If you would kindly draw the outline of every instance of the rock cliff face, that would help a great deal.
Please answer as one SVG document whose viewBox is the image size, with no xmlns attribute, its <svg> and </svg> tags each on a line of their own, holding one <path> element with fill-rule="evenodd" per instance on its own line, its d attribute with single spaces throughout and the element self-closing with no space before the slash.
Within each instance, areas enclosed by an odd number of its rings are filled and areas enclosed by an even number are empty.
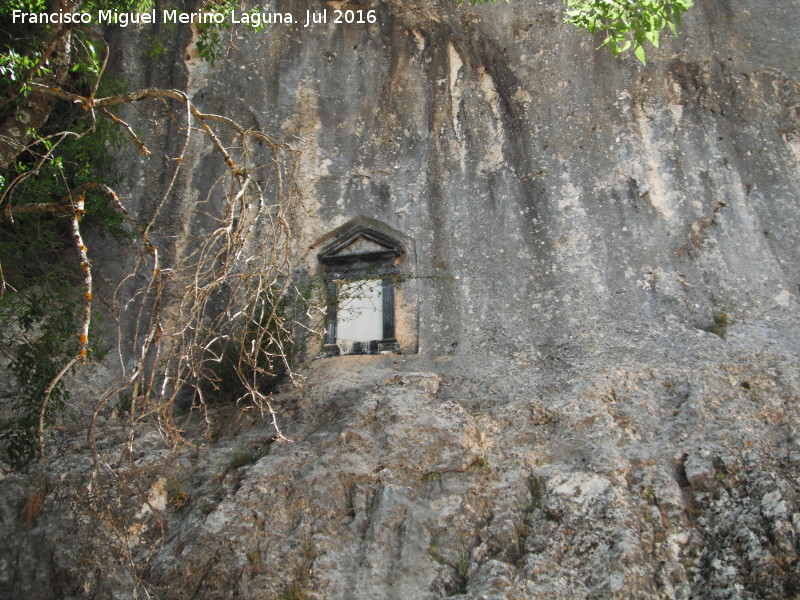
<svg viewBox="0 0 800 600">
<path fill-rule="evenodd" d="M 369 217 L 414 241 L 415 301 L 400 305 L 419 354 L 318 359 L 302 367 L 306 385 L 275 396 L 281 422 L 292 443 L 274 442 L 272 430 L 259 420 L 214 413 L 213 440 L 190 436 L 197 446 L 167 452 L 155 436 L 142 438 L 136 465 L 93 477 L 81 441 L 64 435 L 61 456 L 31 476 L 6 476 L 0 504 L 5 547 L 0 550 L 0 592 L 25 598 L 106 597 L 215 598 L 415 599 L 694 598 L 800 598 L 800 324 L 800 36 L 800 5 L 792 0 L 698 2 L 677 40 L 665 40 L 646 66 L 592 50 L 600 42 L 561 23 L 560 1 L 520 1 L 472 10 L 446 2 L 390 1 L 353 7 L 378 11 L 375 25 L 271 26 L 265 34 L 236 37 L 236 49 L 215 69 L 193 59 L 188 38 L 179 36 L 160 64 L 139 56 L 146 31 L 119 33 L 120 71 L 142 85 L 184 85 L 201 106 L 288 139 L 301 152 L 297 183 L 303 204 L 291 225 L 306 270 L 317 271 L 318 240 L 355 217 Z M 174 208 L 179 231 L 180 202 L 192 203 L 214 179 L 199 153 Z M 123 430 L 113 414 L 106 417 L 102 456 L 116 456 Z M 291 1 L 272 8 L 304 19 L 306 11 L 348 7 Z M 145 211 L 145 190 L 161 175 L 135 172 L 130 179 Z"/>
</svg>

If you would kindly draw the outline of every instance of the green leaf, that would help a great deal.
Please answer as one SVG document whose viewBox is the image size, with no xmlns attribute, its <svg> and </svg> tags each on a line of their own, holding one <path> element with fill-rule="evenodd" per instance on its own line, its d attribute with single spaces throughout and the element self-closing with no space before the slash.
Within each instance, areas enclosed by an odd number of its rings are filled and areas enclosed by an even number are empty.
<svg viewBox="0 0 800 600">
<path fill-rule="evenodd" d="M 601 47 L 607 45 L 615 55 L 623 52 L 632 47 L 637 58 L 644 63 L 644 41 L 648 41 L 655 47 L 659 47 L 661 31 L 667 26 L 675 35 L 681 22 L 681 14 L 692 7 L 692 0 L 561 0 L 565 6 L 565 22 L 593 33 L 606 33 L 606 38 Z"/>
<path fill-rule="evenodd" d="M 639 59 L 642 64 L 646 64 L 646 61 L 644 48 L 642 45 L 638 45 L 634 47 L 634 53 L 638 59 Z"/>
</svg>

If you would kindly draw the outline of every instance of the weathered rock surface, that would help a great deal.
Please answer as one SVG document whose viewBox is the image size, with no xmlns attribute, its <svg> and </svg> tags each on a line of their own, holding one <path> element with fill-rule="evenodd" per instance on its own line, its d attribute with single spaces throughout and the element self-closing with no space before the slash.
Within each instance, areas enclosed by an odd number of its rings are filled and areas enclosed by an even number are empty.
<svg viewBox="0 0 800 600">
<path fill-rule="evenodd" d="M 369 26 L 272 27 L 265 35 L 236 38 L 237 51 L 214 70 L 192 59 L 180 35 L 159 64 L 141 57 L 145 32 L 121 32 L 119 69 L 136 83 L 167 86 L 184 83 L 201 106 L 286 137 L 302 152 L 297 182 L 304 206 L 292 225 L 308 271 L 318 268 L 310 245 L 358 214 L 377 219 L 415 240 L 419 294 L 419 356 L 325 358 L 304 366 L 305 386 L 276 395 L 282 429 L 293 443 L 277 442 L 265 421 L 215 412 L 209 439 L 198 416 L 186 426 L 194 448 L 165 449 L 156 433 L 142 434 L 131 462 L 122 457 L 123 422 L 113 413 L 104 414 L 100 469 L 94 476 L 82 434 L 59 433 L 58 456 L 29 474 L 4 477 L 0 505 L 0 595 L 30 598 L 127 598 L 148 592 L 158 598 L 479 599 L 629 598 L 795 599 L 800 593 L 800 326 L 797 319 L 800 278 L 800 6 L 791 0 L 697 3 L 678 40 L 665 40 L 646 67 L 592 50 L 599 42 L 560 23 L 560 2 L 544 0 L 462 10 L 446 2 L 375 2 L 379 22 Z M 171 208 L 179 232 L 182 203 L 193 203 L 214 180 L 213 170 L 199 153 Z M 146 190 L 162 176 L 133 167 L 129 183 L 140 210 L 147 210 Z M 706 330 L 723 311 L 732 321 L 723 338 Z M 324 6 L 296 1 L 279 6 L 300 16 Z"/>
<path fill-rule="evenodd" d="M 799 381 L 794 363 L 776 355 L 714 361 L 692 352 L 684 362 L 650 366 L 616 357 L 615 368 L 598 373 L 596 365 L 575 371 L 570 383 L 523 364 L 495 365 L 484 375 L 466 376 L 457 360 L 436 361 L 420 357 L 345 357 L 314 362 L 304 388 L 276 396 L 290 443 L 276 442 L 261 420 L 224 421 L 222 409 L 212 412 L 214 440 L 189 435 L 198 447 L 168 453 L 155 435 L 141 440 L 133 465 L 121 460 L 116 477 L 102 469 L 93 480 L 86 456 L 74 450 L 38 469 L 39 477 L 8 476 L 4 482 L 2 532 L 15 541 L 2 549 L 2 590 L 30 598 L 131 596 L 131 564 L 151 594 L 166 598 L 660 598 L 794 598 L 800 584 L 797 561 L 800 520 L 798 414 Z M 105 423 L 109 444 L 101 451 L 104 461 L 118 455 L 113 432 L 122 428 L 111 418 Z M 44 488 L 42 509 L 25 523 L 25 504 Z"/>
</svg>

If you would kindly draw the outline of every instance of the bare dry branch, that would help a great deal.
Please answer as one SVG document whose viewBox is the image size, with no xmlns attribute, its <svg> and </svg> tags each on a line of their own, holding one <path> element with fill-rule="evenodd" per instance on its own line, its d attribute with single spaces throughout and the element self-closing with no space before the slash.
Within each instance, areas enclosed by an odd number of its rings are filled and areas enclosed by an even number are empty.
<svg viewBox="0 0 800 600">
<path fill-rule="evenodd" d="M 87 361 L 89 332 L 92 310 L 91 312 L 93 291 L 91 265 L 80 229 L 79 223 L 81 218 L 85 213 L 85 197 L 82 192 L 77 197 L 74 203 L 71 218 L 71 225 L 73 240 L 80 258 L 80 266 L 83 272 L 83 278 L 85 290 L 83 314 L 79 337 L 80 343 L 79 356 L 81 363 L 85 365 Z"/>
<path fill-rule="evenodd" d="M 38 435 L 41 458 L 45 458 L 45 422 L 46 412 L 52 392 L 56 385 L 62 380 L 65 375 L 78 361 L 77 355 L 67 362 L 59 373 L 53 378 L 44 391 L 39 413 L 38 430 Z"/>
<path fill-rule="evenodd" d="M 181 428 L 174 423 L 173 408 L 177 398 L 189 396 L 204 405 L 210 395 L 235 394 L 234 401 L 253 403 L 274 427 L 277 439 L 283 439 L 266 385 L 284 372 L 293 378 L 290 356 L 297 319 L 309 312 L 306 308 L 295 314 L 286 311 L 286 301 L 291 292 L 293 267 L 290 257 L 290 230 L 286 216 L 297 198 L 292 180 L 295 151 L 266 133 L 247 129 L 228 117 L 200 111 L 182 91 L 148 88 L 101 98 L 94 97 L 97 85 L 89 96 L 81 96 L 52 85 L 32 83 L 33 92 L 76 103 L 121 127 L 146 157 L 149 153 L 145 144 L 129 124 L 108 109 L 133 102 L 155 100 L 167 104 L 177 130 L 181 134 L 176 155 L 169 160 L 172 169 L 163 190 L 151 205 L 147 222 L 136 219 L 113 189 L 101 183 L 88 183 L 77 188 L 59 202 L 13 206 L 11 195 L 3 200 L 2 218 L 10 219 L 15 214 L 46 212 L 69 215 L 87 294 L 80 326 L 81 353 L 71 360 L 59 378 L 87 355 L 91 312 L 92 286 L 91 267 L 79 226 L 84 194 L 93 189 L 107 196 L 141 242 L 140 250 L 114 292 L 112 307 L 118 330 L 117 354 L 124 377 L 99 397 L 88 440 L 94 445 L 97 412 L 112 398 L 124 393 L 129 398 L 126 452 L 133 457 L 135 433 L 142 421 L 154 422 L 167 440 L 181 440 Z M 185 233 L 179 243 L 162 236 L 162 214 L 174 199 L 171 194 L 190 148 L 210 146 L 220 160 L 220 175 L 203 200 L 180 209 Z M 40 445 L 44 445 L 43 417 L 40 421 Z M 41 161 L 53 155 L 45 152 Z"/>
</svg>

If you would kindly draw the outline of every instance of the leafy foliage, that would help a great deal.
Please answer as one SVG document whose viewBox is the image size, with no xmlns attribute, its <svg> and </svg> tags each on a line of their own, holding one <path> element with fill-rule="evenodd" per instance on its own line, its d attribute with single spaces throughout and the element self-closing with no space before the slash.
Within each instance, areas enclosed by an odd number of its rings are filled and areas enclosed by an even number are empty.
<svg viewBox="0 0 800 600">
<path fill-rule="evenodd" d="M 45 268 L 33 269 L 37 284 L 23 292 L 5 295 L 0 300 L 0 344 L 3 348 L 3 358 L 8 360 L 8 369 L 18 385 L 7 400 L 6 417 L 0 427 L 0 439 L 3 443 L 7 462 L 16 469 L 23 469 L 39 454 L 38 437 L 42 396 L 47 388 L 65 364 L 65 357 L 75 356 L 79 346 L 75 325 L 80 303 L 79 291 L 70 283 L 67 268 L 52 263 Z M 57 415 L 66 412 L 69 392 L 62 379 L 53 387 L 44 417 L 44 427 L 52 425 Z M 30 246 L 18 252 L 20 257 L 32 253 Z M 3 244 L 4 258 L 8 256 L 7 244 Z M 48 238 L 47 228 L 38 228 Z"/>
<path fill-rule="evenodd" d="M 562 0 L 567 7 L 566 22 L 593 33 L 605 33 L 606 37 L 601 46 L 609 46 L 613 54 L 617 55 L 631 48 L 638 59 L 644 64 L 646 60 L 644 46 L 645 41 L 649 41 L 653 46 L 658 47 L 661 31 L 668 26 L 673 34 L 677 35 L 676 27 L 680 25 L 682 14 L 692 7 L 693 0 Z"/>
<path fill-rule="evenodd" d="M 206 2 L 201 9 L 203 12 L 224 15 L 224 19 L 218 23 L 201 23 L 196 26 L 199 34 L 196 44 L 199 56 L 213 66 L 222 53 L 225 46 L 222 34 L 229 33 L 233 27 L 233 22 L 231 16 L 234 11 L 242 6 L 241 0 L 217 0 L 212 2 Z M 260 23 L 255 25 L 256 21 L 250 21 L 245 26 L 257 33 L 263 31 L 267 24 Z M 251 14 L 258 11 L 255 7 L 250 10 Z"/>
<path fill-rule="evenodd" d="M 4 293 L 0 294 L 0 344 L 3 362 L 17 385 L 8 401 L 0 431 L 7 460 L 15 468 L 22 469 L 39 454 L 37 435 L 44 392 L 70 358 L 76 355 L 80 347 L 77 323 L 83 297 L 77 266 L 78 258 L 72 246 L 66 214 L 43 212 L 17 215 L 13 219 L 0 222 L 0 263 L 3 269 Z M 7 195 L 20 199 L 14 204 L 19 211 L 33 204 L 47 204 L 67 194 L 69 190 L 91 181 L 110 180 L 101 173 L 113 165 L 105 143 L 105 126 L 85 136 L 65 138 L 61 154 L 38 165 L 36 176 L 12 178 L 14 184 Z M 88 193 L 83 224 L 86 229 L 104 230 L 118 236 L 124 234 L 120 215 L 109 206 L 107 198 L 98 194 Z M 67 413 L 69 392 L 62 380 L 53 387 L 41 424 L 46 428 L 52 425 L 58 416 Z M 15 162 L 14 169 L 17 175 L 24 175 L 37 164 L 35 153 L 26 153 Z M 83 125 L 67 120 L 74 129 L 79 130 Z"/>
<path fill-rule="evenodd" d="M 682 14 L 692 7 L 694 0 L 562 0 L 567 9 L 564 21 L 592 33 L 605 33 L 606 37 L 601 46 L 609 46 L 615 56 L 632 48 L 636 57 L 644 64 L 646 60 L 644 45 L 647 40 L 655 47 L 659 46 L 660 34 L 665 27 L 669 27 L 673 34 L 677 35 L 677 28 L 681 23 Z M 490 2 L 494 4 L 497 0 L 469 0 L 472 5 L 484 4 Z M 463 0 L 456 0 L 456 4 L 461 4 Z"/>
<path fill-rule="evenodd" d="M 8 185 L 0 184 L 0 201 L 5 206 L 11 205 L 15 208 L 37 203 L 58 202 L 71 190 L 83 184 L 99 181 L 115 185 L 119 180 L 119 175 L 107 175 L 114 172 L 114 160 L 111 151 L 122 143 L 118 128 L 108 121 L 90 122 L 83 110 L 64 102 L 57 105 L 46 126 L 40 132 L 34 133 L 34 140 L 28 151 L 21 154 L 10 169 L 5 172 L 5 180 Z M 90 193 L 85 223 L 100 224 L 95 218 L 98 213 L 103 213 L 105 218 L 110 220 L 115 233 L 121 233 L 121 218 L 108 209 L 107 199 L 96 193 Z M 63 131 L 69 131 L 70 135 L 63 135 Z M 103 93 L 106 86 L 100 86 Z M 57 152 L 51 152 L 57 147 Z"/>
<path fill-rule="evenodd" d="M 0 4 L 0 107 L 8 106 L 8 101 L 20 93 L 27 94 L 29 90 L 28 82 L 51 72 L 53 57 L 47 52 L 52 49 L 50 42 L 68 32 L 76 37 L 73 47 L 76 51 L 71 58 L 70 69 L 74 72 L 99 74 L 100 68 L 98 48 L 77 28 L 58 28 L 54 25 L 48 25 L 13 22 L 13 12 L 34 13 L 48 12 L 48 3 L 44 0 L 8 0 Z M 81 0 L 75 8 L 94 15 L 101 9 L 123 12 L 143 11 L 154 6 L 154 0 Z"/>
<path fill-rule="evenodd" d="M 68 205 L 62 199 L 70 197 L 70 191 L 89 183 L 113 184 L 117 182 L 111 151 L 121 140 L 116 126 L 108 121 L 95 121 L 78 105 L 57 101 L 40 131 L 28 131 L 31 141 L 8 167 L 0 170 L 0 276 L 0 364 L 13 378 L 14 384 L 3 401 L 0 425 L 0 454 L 15 469 L 24 469 L 40 452 L 38 434 L 68 412 L 69 391 L 58 375 L 71 358 L 77 355 L 81 345 L 78 322 L 84 299 L 77 252 L 70 232 Z M 71 89 L 87 92 L 95 86 L 101 61 L 90 38 L 75 35 L 76 59 L 65 82 Z M 121 215 L 108 203 L 108 198 L 94 191 L 87 191 L 82 219 L 83 228 L 125 236 Z M 27 61 L 1 61 L 14 53 L 0 54 L 0 64 L 31 79 L 31 65 L 39 59 L 34 55 L 26 56 Z M 100 94 L 118 90 L 119 84 L 110 80 L 99 87 Z M 48 389 L 50 401 L 42 403 Z"/>
</svg>

